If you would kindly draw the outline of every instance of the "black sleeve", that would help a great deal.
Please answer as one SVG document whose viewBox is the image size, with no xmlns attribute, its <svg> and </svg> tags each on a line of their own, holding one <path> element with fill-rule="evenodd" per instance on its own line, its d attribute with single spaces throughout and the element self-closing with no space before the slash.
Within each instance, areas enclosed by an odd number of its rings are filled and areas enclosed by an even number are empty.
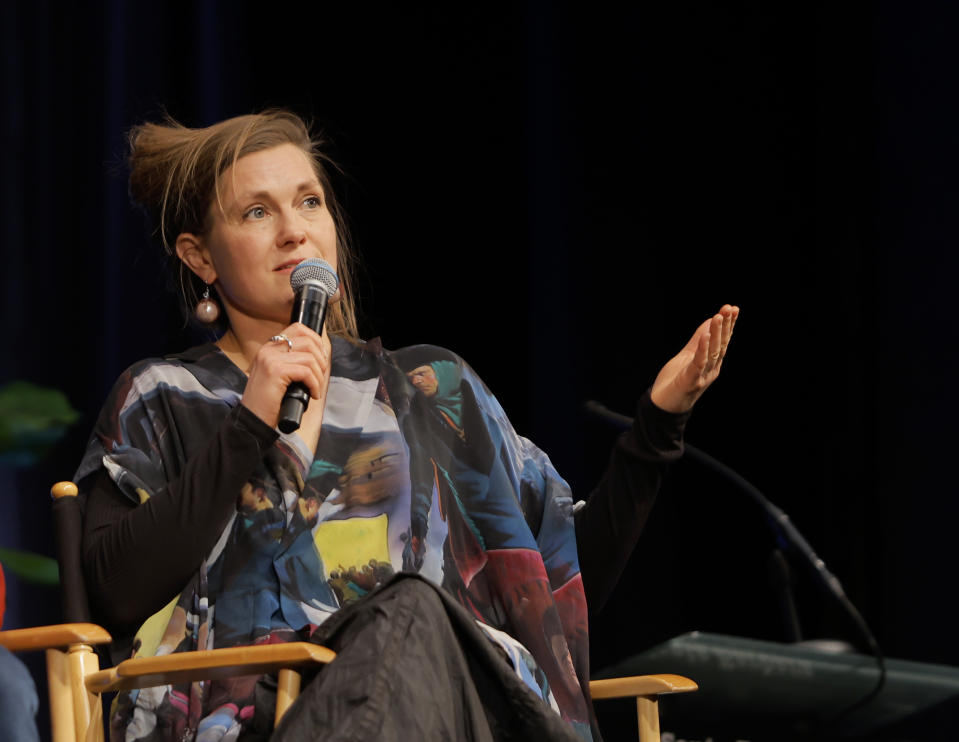
<svg viewBox="0 0 959 742">
<path fill-rule="evenodd" d="M 675 414 L 666 412 L 653 405 L 648 390 L 640 400 L 632 428 L 621 435 L 616 442 L 603 478 L 574 517 L 576 538 L 580 567 L 590 613 L 597 614 L 602 608 L 615 586 L 636 544 L 649 515 L 669 463 L 679 459 L 683 452 L 682 435 L 689 413 Z"/>
<path fill-rule="evenodd" d="M 92 613 L 111 630 L 132 631 L 181 591 L 215 543 L 235 509 L 236 498 L 268 447 L 273 444 L 279 434 L 240 404 L 232 410 L 209 443 L 188 459 L 181 476 L 138 506 L 122 493 L 104 468 L 97 473 L 88 492 L 83 529 L 83 564 Z"/>
</svg>

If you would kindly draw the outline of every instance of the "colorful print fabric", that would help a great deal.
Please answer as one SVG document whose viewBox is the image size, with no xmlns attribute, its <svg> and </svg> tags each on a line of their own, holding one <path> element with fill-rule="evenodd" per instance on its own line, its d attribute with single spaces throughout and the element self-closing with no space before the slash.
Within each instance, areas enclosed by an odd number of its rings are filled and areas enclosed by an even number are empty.
<svg viewBox="0 0 959 742">
<path fill-rule="evenodd" d="M 318 448 L 311 453 L 297 434 L 280 435 L 237 496 L 236 511 L 196 575 L 178 596 L 140 628 L 134 646 L 137 655 L 301 639 L 338 609 L 370 592 L 398 571 L 416 572 L 442 586 L 473 614 L 492 640 L 502 644 L 518 673 L 588 739 L 589 712 L 581 686 L 588 678 L 586 605 L 577 561 L 570 490 L 541 451 L 514 431 L 499 404 L 469 366 L 451 352 L 430 345 L 385 352 L 377 341 L 356 345 L 334 337 L 333 368 Z M 77 476 L 79 481 L 103 465 L 124 495 L 141 504 L 182 472 L 187 452 L 199 450 L 239 402 L 247 378 L 211 343 L 168 358 L 138 363 L 122 376 L 111 394 Z M 232 739 L 253 717 L 255 678 L 148 689 L 120 695 L 113 710 L 113 736 L 129 740 L 190 737 L 202 740 Z"/>
</svg>

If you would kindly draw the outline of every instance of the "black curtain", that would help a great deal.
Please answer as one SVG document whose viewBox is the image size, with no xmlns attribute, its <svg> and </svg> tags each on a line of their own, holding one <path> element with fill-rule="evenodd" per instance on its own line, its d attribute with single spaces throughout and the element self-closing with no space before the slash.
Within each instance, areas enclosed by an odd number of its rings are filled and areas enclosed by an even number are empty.
<svg viewBox="0 0 959 742">
<path fill-rule="evenodd" d="M 581 412 L 591 398 L 625 413 L 700 322 L 727 300 L 744 310 L 722 378 L 701 402 L 688 429 L 689 440 L 737 469 L 787 512 L 842 581 L 890 656 L 959 665 L 959 648 L 951 638 L 950 541 L 959 510 L 950 463 L 958 365 L 951 304 L 957 264 L 955 46 L 958 10 L 951 4 L 713 2 L 561 5 L 535 0 L 509 4 L 260 4 L 222 1 L 114 3 L 3 3 L 3 343 L 0 380 L 25 379 L 64 390 L 83 418 L 38 467 L 3 469 L 1 544 L 52 554 L 46 492 L 51 482 L 71 476 L 100 403 L 115 378 L 128 363 L 192 343 L 174 307 L 142 218 L 128 203 L 122 159 L 126 129 L 165 112 L 192 126 L 278 104 L 298 110 L 327 133 L 364 268 L 361 285 L 362 331 L 392 347 L 425 341 L 455 349 L 483 376 L 520 430 L 544 448 L 583 497 L 601 471 L 614 432 Z M 690 463 L 677 464 L 619 592 L 593 627 L 595 665 L 690 629 L 784 639 L 766 569 L 772 538 L 752 504 Z M 803 634 L 858 640 L 850 623 L 795 565 Z M 10 579 L 8 626 L 57 621 L 54 593 Z"/>
</svg>

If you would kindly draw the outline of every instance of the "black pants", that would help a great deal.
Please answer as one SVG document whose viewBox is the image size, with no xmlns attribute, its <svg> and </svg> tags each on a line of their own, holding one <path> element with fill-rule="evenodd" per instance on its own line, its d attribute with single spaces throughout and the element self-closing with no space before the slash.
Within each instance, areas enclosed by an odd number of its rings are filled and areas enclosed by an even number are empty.
<svg viewBox="0 0 959 742">
<path fill-rule="evenodd" d="M 338 612 L 317 629 L 311 640 L 337 651 L 337 658 L 317 674 L 285 716 L 272 738 L 275 742 L 303 742 L 307 740 L 407 742 L 411 740 L 489 741 L 496 740 L 582 742 L 581 738 L 516 676 L 502 652 L 490 641 L 465 610 L 441 589 L 414 575 L 399 574 L 380 589 Z"/>
</svg>

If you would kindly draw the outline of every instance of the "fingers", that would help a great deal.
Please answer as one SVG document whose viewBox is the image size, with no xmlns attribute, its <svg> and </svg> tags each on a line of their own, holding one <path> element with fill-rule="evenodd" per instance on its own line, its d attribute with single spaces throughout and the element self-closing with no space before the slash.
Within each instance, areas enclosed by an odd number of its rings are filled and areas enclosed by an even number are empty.
<svg viewBox="0 0 959 742">
<path fill-rule="evenodd" d="M 294 382 L 303 383 L 312 399 L 319 400 L 324 398 L 328 387 L 331 365 L 331 343 L 326 333 L 319 335 L 302 324 L 296 323 L 283 330 L 281 339 L 266 341 L 258 350 L 248 371 L 249 378 L 242 400 L 243 404 L 269 424 L 275 425 L 278 418 L 280 404 L 290 384 Z"/>
<path fill-rule="evenodd" d="M 331 343 L 324 327 L 322 334 L 318 334 L 309 328 L 299 323 L 295 323 L 289 327 L 284 332 L 294 341 L 294 350 L 300 350 L 317 354 L 319 356 L 329 357 L 331 350 Z"/>
<path fill-rule="evenodd" d="M 692 365 L 700 376 L 706 376 L 719 369 L 726 354 L 739 313 L 739 308 L 733 305 L 725 304 L 717 314 L 702 323 L 685 348 L 685 352 L 693 354 Z"/>
<path fill-rule="evenodd" d="M 712 338 L 711 339 L 707 372 L 720 367 L 727 351 L 739 313 L 739 307 L 727 304 L 710 320 Z"/>
<path fill-rule="evenodd" d="M 717 366 L 721 359 L 721 352 L 723 321 L 722 315 L 718 314 L 710 319 L 710 332 L 707 361 L 705 372 L 707 373 Z"/>
<path fill-rule="evenodd" d="M 726 304 L 712 317 L 703 322 L 689 340 L 684 348 L 661 369 L 654 382 L 651 393 L 653 403 L 661 409 L 675 413 L 688 411 L 718 376 L 739 314 L 739 308 L 733 305 Z"/>
<path fill-rule="evenodd" d="M 314 353 L 301 350 L 288 350 L 285 344 L 276 343 L 261 349 L 250 368 L 249 392 L 262 391 L 279 406 L 280 401 L 288 386 L 294 382 L 302 383 L 312 398 L 316 399 L 323 395 L 324 387 L 324 371 L 323 364 Z"/>
<path fill-rule="evenodd" d="M 274 369 L 274 373 L 291 381 L 299 381 L 307 387 L 313 400 L 323 396 L 331 365 L 331 344 L 324 327 L 322 336 L 300 323 L 295 323 L 286 329 L 283 334 L 290 340 L 289 345 L 275 344 L 279 347 L 266 349 L 268 354 L 274 355 L 278 350 L 280 354 L 277 358 L 278 365 Z"/>
<path fill-rule="evenodd" d="M 739 315 L 739 307 L 726 304 L 722 308 L 719 313 L 723 317 L 722 342 L 723 351 L 728 345 L 733 332 L 734 327 Z"/>
<path fill-rule="evenodd" d="M 708 321 L 697 331 L 698 339 L 694 356 L 691 366 L 695 371 L 697 376 L 702 376 L 706 371 L 709 361 L 710 345 L 714 334 L 712 331 L 712 321 Z"/>
</svg>

